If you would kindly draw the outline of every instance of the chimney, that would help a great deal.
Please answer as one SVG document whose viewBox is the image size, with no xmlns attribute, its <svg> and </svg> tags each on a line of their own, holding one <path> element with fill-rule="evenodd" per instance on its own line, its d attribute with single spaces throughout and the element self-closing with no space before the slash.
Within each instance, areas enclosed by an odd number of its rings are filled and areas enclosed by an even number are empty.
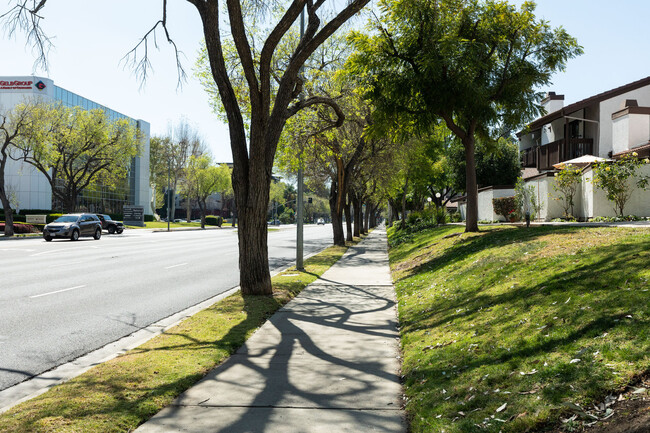
<svg viewBox="0 0 650 433">
<path fill-rule="evenodd" d="M 542 108 L 546 111 L 544 115 L 546 115 L 559 110 L 563 108 L 564 102 L 564 95 L 558 95 L 553 91 L 547 93 L 546 97 L 541 101 Z"/>
</svg>

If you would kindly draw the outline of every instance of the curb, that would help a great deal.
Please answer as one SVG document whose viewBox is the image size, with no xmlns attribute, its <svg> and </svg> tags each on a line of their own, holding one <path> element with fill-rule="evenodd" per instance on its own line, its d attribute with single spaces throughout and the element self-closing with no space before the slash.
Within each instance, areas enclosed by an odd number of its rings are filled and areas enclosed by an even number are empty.
<svg viewBox="0 0 650 433">
<path fill-rule="evenodd" d="M 97 365 L 110 360 L 145 343 L 156 336 L 177 325 L 186 319 L 211 306 L 217 302 L 239 291 L 241 286 L 236 286 L 149 325 L 106 345 L 64 364 L 60 365 L 6 389 L 0 392 L 0 414 L 21 403 L 43 394 L 56 385 L 63 383 L 80 375 Z M 270 273 L 272 278 L 295 265 L 295 260 L 290 263 Z M 304 256 L 303 259 L 307 259 L 325 250 L 328 246 L 316 252 Z"/>
</svg>

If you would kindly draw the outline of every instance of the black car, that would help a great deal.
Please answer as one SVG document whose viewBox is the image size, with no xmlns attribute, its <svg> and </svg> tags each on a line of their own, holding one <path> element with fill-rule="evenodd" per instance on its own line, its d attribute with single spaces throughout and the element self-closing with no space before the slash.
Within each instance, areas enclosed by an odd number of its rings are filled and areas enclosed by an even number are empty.
<svg viewBox="0 0 650 433">
<path fill-rule="evenodd" d="M 120 234 L 124 231 L 124 226 L 122 222 L 118 221 L 112 220 L 110 216 L 105 214 L 95 214 L 101 222 L 103 229 L 108 231 L 109 234 L 113 234 L 115 233 Z"/>
<path fill-rule="evenodd" d="M 97 216 L 93 214 L 82 213 L 78 214 L 69 214 L 63 215 L 58 218 L 44 227 L 43 234 L 44 239 L 48 242 L 55 238 L 68 238 L 73 241 L 77 240 L 81 237 L 93 237 L 97 240 L 101 239 L 102 229 L 101 222 Z"/>
</svg>

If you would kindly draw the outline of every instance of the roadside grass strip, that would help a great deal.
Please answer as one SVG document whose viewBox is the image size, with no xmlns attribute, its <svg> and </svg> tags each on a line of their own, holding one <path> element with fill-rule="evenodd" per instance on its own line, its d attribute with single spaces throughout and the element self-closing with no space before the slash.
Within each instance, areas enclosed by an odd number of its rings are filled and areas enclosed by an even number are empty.
<svg viewBox="0 0 650 433">
<path fill-rule="evenodd" d="M 398 298 L 406 404 L 412 432 L 443 432 L 447 433 L 544 431 L 550 429 L 572 431 L 612 415 L 611 401 L 627 386 L 635 384 L 650 368 L 650 229 L 530 227 L 482 227 L 480 233 L 462 233 L 463 227 L 448 226 L 404 235 L 389 229 L 390 260 Z"/>
<path fill-rule="evenodd" d="M 304 261 L 304 272 L 291 268 L 271 279 L 274 291 L 273 297 L 233 295 L 198 313 L 139 347 L 105 363 L 99 365 L 69 381 L 54 387 L 44 394 L 14 407 L 0 416 L 0 431 L 16 433 L 26 432 L 129 432 L 158 412 L 238 349 L 253 332 L 278 309 L 321 275 L 343 255 L 347 248 L 332 246 Z"/>
</svg>

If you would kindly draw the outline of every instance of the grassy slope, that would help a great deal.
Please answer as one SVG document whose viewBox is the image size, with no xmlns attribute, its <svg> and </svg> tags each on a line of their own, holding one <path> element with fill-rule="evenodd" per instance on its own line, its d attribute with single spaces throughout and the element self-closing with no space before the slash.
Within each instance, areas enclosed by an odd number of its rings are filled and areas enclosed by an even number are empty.
<svg viewBox="0 0 650 433">
<path fill-rule="evenodd" d="M 416 233 L 409 241 L 390 248 L 390 258 L 398 295 L 404 361 L 403 369 L 413 432 L 519 432 L 554 421 L 569 410 L 565 403 L 585 404 L 602 401 L 609 391 L 621 388 L 650 367 L 650 229 L 578 228 L 484 228 L 481 233 L 442 238 L 450 233 L 463 231 L 462 227 L 446 227 Z"/>
<path fill-rule="evenodd" d="M 129 432 L 159 411 L 237 349 L 270 315 L 323 273 L 340 258 L 347 248 L 334 246 L 306 260 L 304 273 L 292 268 L 273 278 L 274 297 L 251 296 L 243 297 L 238 293 L 223 300 L 124 355 L 102 364 L 38 397 L 16 406 L 0 416 L 0 432 L 24 433 L 31 432 Z"/>
</svg>

